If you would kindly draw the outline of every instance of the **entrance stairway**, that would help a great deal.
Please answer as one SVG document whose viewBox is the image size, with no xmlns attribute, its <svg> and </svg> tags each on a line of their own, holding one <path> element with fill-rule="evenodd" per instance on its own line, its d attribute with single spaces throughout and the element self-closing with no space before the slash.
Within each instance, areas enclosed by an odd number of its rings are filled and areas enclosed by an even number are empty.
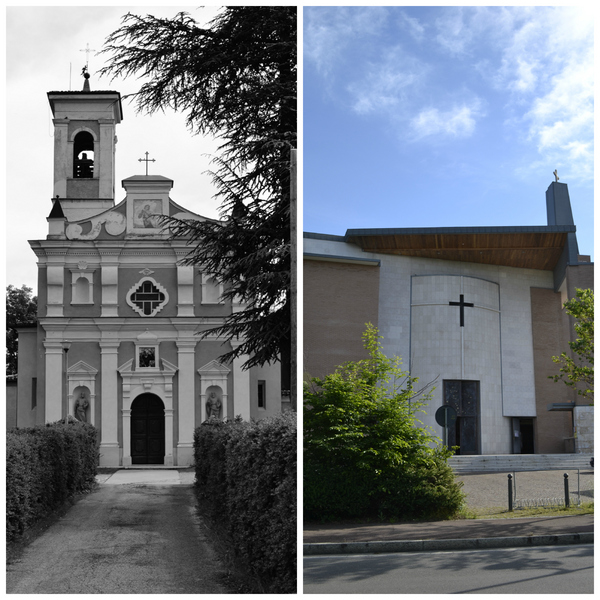
<svg viewBox="0 0 600 600">
<path fill-rule="evenodd" d="M 457 474 L 469 473 L 502 472 L 546 470 L 560 469 L 571 470 L 577 469 L 586 470 L 591 470 L 590 461 L 593 455 L 587 454 L 514 454 L 510 455 L 477 455 L 453 456 L 447 462 Z"/>
</svg>

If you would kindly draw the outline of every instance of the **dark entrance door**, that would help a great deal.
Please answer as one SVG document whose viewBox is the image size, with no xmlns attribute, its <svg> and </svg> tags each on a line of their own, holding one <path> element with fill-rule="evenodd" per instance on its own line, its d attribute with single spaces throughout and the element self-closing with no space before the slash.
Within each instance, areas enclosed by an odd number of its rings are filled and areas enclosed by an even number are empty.
<svg viewBox="0 0 600 600">
<path fill-rule="evenodd" d="M 165 442 L 165 426 L 164 405 L 160 398 L 152 394 L 142 394 L 133 401 L 131 409 L 131 452 L 132 464 L 164 464 Z"/>
<path fill-rule="evenodd" d="M 459 446 L 457 454 L 466 455 L 479 454 L 479 418 L 480 390 L 479 381 L 453 380 L 444 380 L 444 403 L 453 407 L 457 413 L 457 417 L 455 427 L 448 430 L 448 446 Z"/>
</svg>

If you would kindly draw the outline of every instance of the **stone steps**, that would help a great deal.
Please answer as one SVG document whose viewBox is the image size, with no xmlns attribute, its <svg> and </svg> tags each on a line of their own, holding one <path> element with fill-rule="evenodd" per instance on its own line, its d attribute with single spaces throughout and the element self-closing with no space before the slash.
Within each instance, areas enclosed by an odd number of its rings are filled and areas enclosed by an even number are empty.
<svg viewBox="0 0 600 600">
<path fill-rule="evenodd" d="M 512 455 L 487 455 L 465 456 L 454 456 L 449 459 L 448 463 L 456 473 L 499 472 L 544 470 L 563 469 L 568 470 L 581 469 L 590 470 L 590 460 L 593 455 L 585 454 L 557 454 L 521 455 L 516 454 Z"/>
</svg>

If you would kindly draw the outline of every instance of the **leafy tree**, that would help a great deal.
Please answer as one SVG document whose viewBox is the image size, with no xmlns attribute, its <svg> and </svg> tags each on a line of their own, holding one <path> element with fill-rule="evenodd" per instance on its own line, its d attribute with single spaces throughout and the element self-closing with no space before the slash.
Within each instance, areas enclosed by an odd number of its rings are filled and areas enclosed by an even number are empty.
<svg viewBox="0 0 600 600">
<path fill-rule="evenodd" d="M 190 252 L 183 264 L 201 265 L 226 284 L 224 298 L 241 302 L 244 309 L 229 316 L 223 325 L 204 332 L 222 335 L 242 343 L 222 356 L 223 361 L 248 354 L 245 368 L 279 360 L 289 368 L 291 354 L 290 243 L 290 151 L 296 147 L 296 7 L 245 6 L 224 8 L 205 29 L 184 12 L 171 19 L 126 14 L 121 27 L 107 38 L 104 51 L 112 54 L 111 62 L 99 73 L 125 77 L 137 75 L 147 79 L 135 96 L 138 109 L 150 113 L 169 107 L 186 114 L 186 121 L 192 132 L 213 134 L 222 140 L 212 177 L 221 203 L 221 215 L 230 217 L 223 221 L 168 221 L 173 235 L 189 238 Z"/>
<path fill-rule="evenodd" d="M 560 374 L 549 377 L 556 382 L 562 381 L 568 386 L 576 390 L 579 395 L 589 398 L 593 401 L 594 367 L 594 292 L 590 289 L 576 289 L 576 297 L 564 303 L 563 307 L 568 315 L 575 319 L 574 327 L 577 339 L 569 344 L 573 357 L 564 352 L 557 356 L 552 357 L 554 362 L 561 365 Z"/>
<path fill-rule="evenodd" d="M 9 284 L 6 289 L 6 371 L 7 375 L 12 375 L 17 374 L 18 350 L 18 336 L 16 328 L 20 325 L 30 323 L 35 321 L 37 313 L 37 297 L 32 297 L 32 289 L 24 285 L 19 288 Z"/>
<path fill-rule="evenodd" d="M 312 389 L 305 388 L 304 433 L 304 496 L 305 518 L 327 519 L 377 517 L 381 518 L 446 517 L 454 515 L 463 504 L 463 495 L 446 460 L 453 452 L 441 445 L 431 430 L 424 427 L 417 417 L 430 400 L 430 386 L 418 389 L 418 380 L 402 370 L 400 357 L 387 358 L 382 351 L 377 329 L 368 323 L 363 339 L 370 358 L 345 364 L 323 379 L 312 379 Z"/>
</svg>

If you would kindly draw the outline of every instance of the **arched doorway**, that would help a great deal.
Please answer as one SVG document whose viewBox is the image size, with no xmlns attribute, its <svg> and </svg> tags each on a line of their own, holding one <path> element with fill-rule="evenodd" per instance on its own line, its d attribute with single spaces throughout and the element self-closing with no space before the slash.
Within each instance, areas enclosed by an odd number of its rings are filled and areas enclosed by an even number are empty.
<svg viewBox="0 0 600 600">
<path fill-rule="evenodd" d="M 146 393 L 136 397 L 131 406 L 131 454 L 132 464 L 164 464 L 165 448 L 165 408 L 161 399 L 154 394 Z"/>
</svg>

